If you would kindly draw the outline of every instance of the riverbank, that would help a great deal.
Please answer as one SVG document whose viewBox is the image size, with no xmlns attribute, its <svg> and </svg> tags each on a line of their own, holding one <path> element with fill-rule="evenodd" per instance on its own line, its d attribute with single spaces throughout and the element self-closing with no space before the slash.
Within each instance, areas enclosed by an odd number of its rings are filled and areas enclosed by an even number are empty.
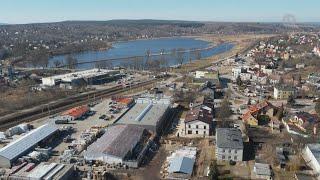
<svg viewBox="0 0 320 180">
<path fill-rule="evenodd" d="M 250 47 L 259 41 L 275 36 L 275 35 L 271 34 L 268 34 L 264 35 L 223 35 L 219 36 L 215 35 L 204 35 L 197 38 L 201 40 L 208 42 L 221 44 L 219 43 L 232 43 L 234 46 L 231 50 L 226 52 L 211 56 L 211 57 L 193 61 L 189 63 L 183 65 L 179 68 L 175 69 L 174 72 L 179 73 L 183 73 L 205 68 L 210 66 L 215 62 L 222 59 L 229 58 L 236 55 L 237 54 L 241 54 L 245 53 L 248 49 Z"/>
</svg>

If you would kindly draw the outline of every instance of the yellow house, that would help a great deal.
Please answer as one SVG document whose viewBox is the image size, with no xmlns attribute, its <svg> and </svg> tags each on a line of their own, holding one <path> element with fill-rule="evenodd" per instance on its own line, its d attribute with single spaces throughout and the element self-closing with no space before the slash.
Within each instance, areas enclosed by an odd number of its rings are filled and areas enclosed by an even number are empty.
<svg viewBox="0 0 320 180">
<path fill-rule="evenodd" d="M 243 121 L 247 124 L 251 126 L 258 126 L 258 120 L 253 116 L 252 115 L 250 112 L 248 112 L 244 114 L 242 118 Z"/>
</svg>

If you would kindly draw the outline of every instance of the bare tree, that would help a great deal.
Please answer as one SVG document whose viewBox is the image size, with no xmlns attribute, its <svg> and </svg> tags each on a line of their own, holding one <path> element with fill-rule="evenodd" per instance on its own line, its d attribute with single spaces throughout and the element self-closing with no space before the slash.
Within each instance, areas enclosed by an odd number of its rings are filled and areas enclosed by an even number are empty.
<svg viewBox="0 0 320 180">
<path fill-rule="evenodd" d="M 95 63 L 95 67 L 101 69 L 106 69 L 108 65 L 106 61 L 100 61 Z"/>
<path fill-rule="evenodd" d="M 184 59 L 185 50 L 183 48 L 179 48 L 177 52 L 177 58 L 178 64 L 183 65 Z"/>
<path fill-rule="evenodd" d="M 151 51 L 149 48 L 146 52 L 145 57 L 146 55 L 145 67 L 148 69 L 150 65 L 151 57 Z"/>
<path fill-rule="evenodd" d="M 167 63 L 168 65 L 165 53 L 165 50 L 163 49 L 161 49 L 160 54 L 160 61 L 159 59 L 160 63 L 160 66 L 161 68 L 165 68 L 167 72 Z"/>
<path fill-rule="evenodd" d="M 60 67 L 62 64 L 62 62 L 58 60 L 55 60 L 53 63 L 56 68 Z"/>
<path fill-rule="evenodd" d="M 65 59 L 66 63 L 66 65 L 67 65 L 69 69 L 75 69 L 77 65 L 78 61 L 76 58 L 70 55 L 67 55 Z"/>
</svg>

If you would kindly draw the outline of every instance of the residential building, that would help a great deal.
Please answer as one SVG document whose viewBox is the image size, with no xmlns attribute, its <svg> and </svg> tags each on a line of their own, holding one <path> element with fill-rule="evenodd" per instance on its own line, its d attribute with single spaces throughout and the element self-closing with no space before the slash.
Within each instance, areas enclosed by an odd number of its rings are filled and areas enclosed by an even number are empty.
<svg viewBox="0 0 320 180">
<path fill-rule="evenodd" d="M 208 136 L 210 135 L 212 131 L 213 115 L 213 110 L 210 108 L 206 106 L 201 106 L 203 107 L 197 107 L 190 110 L 189 110 L 187 114 L 184 122 L 185 124 L 185 135 L 188 136 Z"/>
<path fill-rule="evenodd" d="M 233 79 L 234 78 L 235 79 L 243 73 L 247 73 L 247 69 L 249 68 L 246 67 L 236 67 L 232 68 Z"/>
<path fill-rule="evenodd" d="M 320 88 L 320 73 L 312 73 L 308 75 L 308 78 L 306 82 L 319 88 Z"/>
<path fill-rule="evenodd" d="M 263 102 L 250 106 L 246 112 L 246 113 L 243 114 L 242 119 L 243 122 L 251 126 L 265 125 L 269 122 L 264 122 L 267 120 L 271 121 L 275 115 L 278 108 L 273 105 L 269 102 L 267 101 L 263 101 Z"/>
<path fill-rule="evenodd" d="M 216 129 L 216 156 L 217 160 L 227 161 L 231 160 L 236 161 L 242 161 L 243 159 L 243 147 L 244 149 L 243 143 L 242 134 L 240 130 L 239 129 L 231 128 L 220 128 Z"/>
<path fill-rule="evenodd" d="M 292 115 L 289 115 L 283 118 L 282 121 L 286 128 L 289 133 L 295 134 L 307 137 L 308 136 L 312 135 L 316 135 L 318 133 L 317 131 L 320 123 L 320 119 L 319 118 L 316 114 L 312 114 L 305 112 L 298 112 Z"/>
<path fill-rule="evenodd" d="M 291 96 L 295 96 L 295 88 L 289 86 L 285 86 L 279 85 L 277 86 L 275 86 L 274 89 L 274 98 L 277 99 L 287 99 Z"/>
</svg>

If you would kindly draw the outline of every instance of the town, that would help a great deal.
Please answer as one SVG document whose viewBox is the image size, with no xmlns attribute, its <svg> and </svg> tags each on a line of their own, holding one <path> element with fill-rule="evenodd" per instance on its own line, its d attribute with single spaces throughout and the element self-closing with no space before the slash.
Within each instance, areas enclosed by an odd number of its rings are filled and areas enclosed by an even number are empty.
<svg viewBox="0 0 320 180">
<path fill-rule="evenodd" d="M 54 89 L 69 90 L 84 88 L 94 89 L 93 93 L 87 91 L 82 95 L 71 96 L 77 101 L 57 102 L 46 108 L 39 107 L 43 113 L 41 118 L 33 117 L 22 123 L 12 120 L 23 116 L 17 116 L 2 125 L 0 157 L 1 174 L 3 178 L 16 179 L 68 179 L 72 178 L 93 179 L 119 178 L 124 179 L 147 177 L 166 179 L 217 178 L 270 179 L 317 178 L 320 166 L 318 151 L 320 145 L 317 139 L 320 120 L 320 82 L 319 49 L 317 45 L 320 36 L 307 34 L 292 34 L 287 36 L 276 36 L 258 41 L 251 49 L 222 60 L 210 62 L 207 67 L 189 71 L 181 71 L 182 67 L 173 67 L 157 75 L 153 75 L 152 71 L 136 71 L 124 68 L 82 70 L 58 75 L 34 75 L 41 83 L 31 87 L 31 91 L 40 93 Z M 16 70 L 11 67 L 1 71 L 3 82 L 22 81 L 25 70 Z M 304 49 L 309 50 L 302 54 L 299 50 Z M 58 106 L 65 107 L 61 111 Z M 107 90 L 107 93 L 98 93 Z"/>
<path fill-rule="evenodd" d="M 194 19 L 187 16 L 174 16 L 172 9 L 182 14 L 181 10 L 175 9 L 175 2 L 163 1 L 172 5 L 165 9 L 171 12 L 164 16 L 155 16 L 158 9 L 154 7 L 154 13 L 145 14 L 144 8 L 152 4 L 136 5 L 128 3 L 131 7 L 125 11 L 115 2 L 99 3 L 115 20 L 83 20 L 97 17 L 84 12 L 86 18 L 79 14 L 65 18 L 49 19 L 35 23 L 21 16 L 11 24 L 0 24 L 0 179 L 11 180 L 123 180 L 153 180 L 159 179 L 182 180 L 227 180 L 231 179 L 278 180 L 315 180 L 320 178 L 320 23 L 296 22 L 295 15 L 285 14 L 280 23 L 276 13 L 266 16 L 252 11 L 256 19 L 243 18 L 247 11 L 241 4 L 233 2 L 240 14 L 231 17 L 214 7 L 215 2 L 207 2 L 224 17 L 213 22 L 194 13 Z M 131 12 L 130 8 L 140 11 L 145 16 L 119 16 Z M 184 7 L 194 9 L 200 5 L 189 2 Z M 159 20 L 158 17 L 170 18 L 166 16 L 183 20 Z M 278 7 L 291 6 L 282 1 Z M 164 5 L 154 2 L 161 10 Z M 61 18 L 66 11 L 61 7 Z M 86 10 L 93 12 L 87 4 Z M 198 18 L 203 21 L 189 21 Z M 211 12 L 217 17 L 221 17 L 215 12 Z M 205 12 L 209 10 L 201 5 Z M 259 6 L 252 2 L 251 6 Z"/>
</svg>

